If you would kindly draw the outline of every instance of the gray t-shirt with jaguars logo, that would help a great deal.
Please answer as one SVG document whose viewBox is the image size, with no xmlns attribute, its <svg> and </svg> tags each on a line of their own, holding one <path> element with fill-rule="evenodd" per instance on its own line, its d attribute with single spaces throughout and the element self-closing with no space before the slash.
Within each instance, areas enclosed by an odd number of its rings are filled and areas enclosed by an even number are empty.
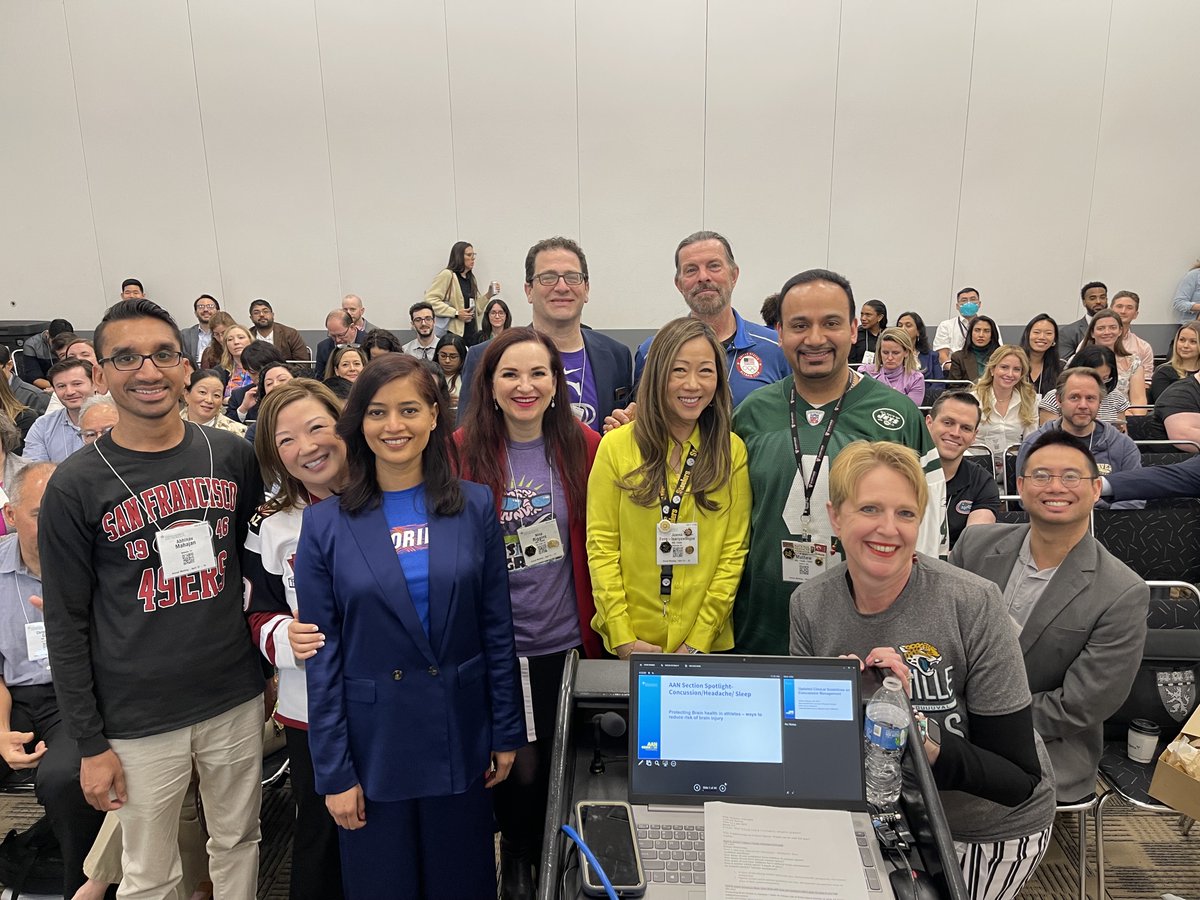
<svg viewBox="0 0 1200 900">
<path fill-rule="evenodd" d="M 1016 627 L 1007 614 L 998 588 L 993 583 L 941 561 L 919 554 L 908 584 L 892 605 L 880 614 L 859 614 L 848 588 L 845 563 L 835 565 L 827 573 L 797 588 L 791 598 L 791 651 L 793 655 L 835 656 L 851 652 L 864 659 L 874 647 L 895 646 L 906 657 L 912 677 L 914 708 L 939 721 L 943 730 L 970 739 L 967 712 L 991 717 L 1010 714 L 1030 705 L 1031 699 Z M 1055 804 L 1052 767 L 1040 737 L 1035 737 L 1043 778 L 1029 799 L 1012 809 L 961 791 L 941 791 L 941 797 L 954 840 L 976 843 L 1012 839 L 1040 832 L 1052 823 Z"/>
</svg>

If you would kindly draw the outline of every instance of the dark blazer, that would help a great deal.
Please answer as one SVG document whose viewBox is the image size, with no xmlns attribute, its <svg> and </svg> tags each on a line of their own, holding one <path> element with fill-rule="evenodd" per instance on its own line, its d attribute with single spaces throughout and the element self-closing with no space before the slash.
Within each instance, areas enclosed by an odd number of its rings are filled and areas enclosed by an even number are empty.
<svg viewBox="0 0 1200 900">
<path fill-rule="evenodd" d="M 23 380 L 15 374 L 10 381 L 10 388 L 20 402 L 31 409 L 39 416 L 46 412 L 50 401 L 50 394 L 37 388 Z"/>
<path fill-rule="evenodd" d="M 1160 466 L 1149 466 L 1123 472 L 1115 472 L 1104 477 L 1111 491 L 1104 496 L 1115 501 L 1133 499 L 1155 499 L 1189 497 L 1200 497 L 1200 455 L 1194 455 L 1181 462 Z"/>
<path fill-rule="evenodd" d="M 1060 326 L 1058 337 L 1058 353 L 1062 359 L 1067 360 L 1076 352 L 1085 335 L 1089 320 L 1085 316 L 1073 322 Z"/>
<path fill-rule="evenodd" d="M 310 352 L 299 332 L 295 329 L 275 321 L 272 330 L 272 343 L 278 349 L 285 360 L 310 360 Z M 257 339 L 258 328 L 254 327 L 250 329 L 251 336 Z"/>
<path fill-rule="evenodd" d="M 492 751 L 515 750 L 526 743 L 523 703 L 513 633 L 504 547 L 490 489 L 464 481 L 465 509 L 453 518 L 429 514 L 430 635 L 426 635 L 411 600 L 381 506 L 352 517 L 332 498 L 305 510 L 294 572 L 301 618 L 318 625 L 327 642 L 306 664 L 309 710 L 309 739 L 318 794 L 341 793 L 360 783 L 367 798 L 382 802 L 461 793 L 486 772 Z"/>
<path fill-rule="evenodd" d="M 1042 737 L 1053 763 L 1058 802 L 1073 802 L 1093 793 L 1103 742 L 1103 721 L 1118 710 L 1128 695 L 1143 655 L 1150 592 L 1144 581 L 1100 545 L 1092 536 L 1086 534 L 1059 566 L 1019 635 L 1032 697 L 1033 726 Z M 979 525 L 963 530 L 951 554 L 952 563 L 987 579 L 1005 589 L 1030 525 Z"/>
<path fill-rule="evenodd" d="M 979 369 L 978 364 L 973 351 L 965 348 L 951 353 L 948 378 L 956 380 L 968 380 L 975 383 L 983 373 Z"/>
<path fill-rule="evenodd" d="M 590 426 L 598 433 L 602 431 L 604 420 L 615 409 L 623 409 L 633 398 L 633 360 L 629 348 L 606 335 L 585 327 L 581 330 L 585 349 L 596 382 L 597 402 L 597 421 Z M 474 371 L 490 342 L 484 342 L 469 349 L 462 373 L 460 389 L 457 422 L 462 424 L 471 399 L 471 387 Z"/>
<path fill-rule="evenodd" d="M 252 389 L 257 389 L 259 383 L 257 379 L 250 384 L 234 390 L 230 395 L 225 412 L 226 416 L 236 422 L 247 424 L 256 420 L 258 409 L 258 401 L 248 410 L 244 419 L 238 411 L 247 392 Z M 228 374 L 225 375 L 227 382 Z"/>
<path fill-rule="evenodd" d="M 198 346 L 199 325 L 198 323 L 181 330 L 183 341 L 183 350 L 185 354 L 192 362 L 194 367 L 199 367 L 200 361 Z"/>
</svg>

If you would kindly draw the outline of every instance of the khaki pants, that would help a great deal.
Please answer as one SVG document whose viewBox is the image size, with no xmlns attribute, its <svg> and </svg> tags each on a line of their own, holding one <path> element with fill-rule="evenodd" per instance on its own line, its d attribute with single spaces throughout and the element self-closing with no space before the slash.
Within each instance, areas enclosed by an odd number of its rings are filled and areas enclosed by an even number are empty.
<svg viewBox="0 0 1200 900">
<path fill-rule="evenodd" d="M 135 739 L 114 739 L 109 742 L 124 767 L 128 801 L 115 814 L 121 825 L 123 843 L 120 900 L 173 900 L 184 877 L 178 842 L 181 808 L 195 767 L 209 834 L 207 845 L 210 873 L 215 895 L 223 900 L 255 900 L 257 888 L 262 740 L 263 698 L 257 697 L 211 719 L 172 732 Z"/>
<path fill-rule="evenodd" d="M 180 815 L 178 840 L 182 869 L 182 879 L 175 892 L 177 900 L 189 900 L 199 884 L 209 880 L 206 846 L 207 835 L 199 818 L 197 803 L 197 782 L 193 779 L 185 795 Z M 105 884 L 120 884 L 123 874 L 121 862 L 123 847 L 121 826 L 115 812 L 109 812 L 84 863 L 84 871 L 87 876 Z"/>
</svg>

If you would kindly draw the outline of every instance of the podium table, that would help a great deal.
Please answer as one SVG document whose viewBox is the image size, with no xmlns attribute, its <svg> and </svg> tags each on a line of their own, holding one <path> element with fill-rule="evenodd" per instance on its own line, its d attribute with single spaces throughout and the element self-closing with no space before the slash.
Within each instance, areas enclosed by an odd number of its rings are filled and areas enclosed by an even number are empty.
<svg viewBox="0 0 1200 900">
<path fill-rule="evenodd" d="M 575 805 L 580 799 L 628 801 L 628 736 L 612 737 L 601 733 L 600 747 L 604 771 L 593 775 L 592 766 L 596 747 L 594 717 L 613 710 L 628 719 L 628 662 L 615 660 L 582 660 L 573 652 L 566 658 L 560 689 L 551 768 L 544 841 L 541 855 L 537 900 L 573 900 L 584 895 L 579 891 L 577 855 L 569 852 L 574 845 L 559 827 L 571 821 Z M 914 865 L 925 870 L 943 900 L 968 900 L 969 896 L 963 882 L 953 844 L 933 776 L 923 752 L 904 754 L 904 788 L 900 803 L 916 842 Z M 652 886 L 647 899 L 654 898 Z"/>
</svg>

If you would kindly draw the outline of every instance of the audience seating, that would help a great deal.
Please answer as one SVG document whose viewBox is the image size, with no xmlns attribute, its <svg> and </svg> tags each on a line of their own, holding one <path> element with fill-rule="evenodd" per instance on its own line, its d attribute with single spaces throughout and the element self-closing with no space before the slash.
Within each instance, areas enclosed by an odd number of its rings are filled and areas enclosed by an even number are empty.
<svg viewBox="0 0 1200 900">
<path fill-rule="evenodd" d="M 1200 507 L 1193 505 L 1180 508 L 1154 508 L 1122 510 L 1095 510 L 1093 518 L 1093 530 L 1097 541 L 1146 580 L 1178 579 L 1193 584 L 1200 583 Z"/>
<path fill-rule="evenodd" d="M 1101 795 L 1095 809 L 1097 844 L 1097 897 L 1105 898 L 1103 815 L 1105 806 L 1120 799 L 1140 810 L 1173 815 L 1180 814 L 1151 797 L 1148 792 L 1155 764 L 1135 763 L 1126 754 L 1127 728 L 1133 718 L 1146 718 L 1159 724 L 1166 740 L 1173 739 L 1197 705 L 1195 683 L 1200 672 L 1200 590 L 1186 581 L 1149 581 L 1151 597 L 1147 615 L 1148 630 L 1142 663 L 1125 704 L 1105 724 L 1105 750 L 1100 762 Z M 1186 837 L 1193 820 L 1181 815 L 1179 823 Z"/>
</svg>

